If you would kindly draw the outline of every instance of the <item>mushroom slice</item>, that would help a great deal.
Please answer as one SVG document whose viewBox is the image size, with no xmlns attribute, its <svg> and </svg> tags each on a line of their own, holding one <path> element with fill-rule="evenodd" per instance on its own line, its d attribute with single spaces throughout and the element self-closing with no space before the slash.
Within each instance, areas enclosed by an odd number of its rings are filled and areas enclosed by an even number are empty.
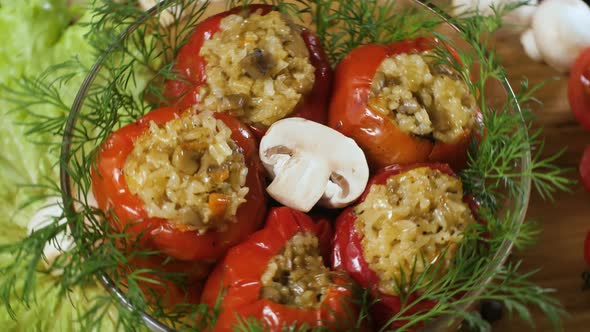
<svg viewBox="0 0 590 332">
<path fill-rule="evenodd" d="M 293 117 L 280 120 L 273 124 L 262 139 L 260 145 L 260 159 L 274 180 L 267 188 L 267 192 L 276 200 L 286 206 L 305 212 L 309 211 L 316 203 L 331 208 L 341 208 L 351 203 L 359 197 L 365 189 L 369 175 L 369 168 L 364 154 L 355 141 L 328 127 L 306 119 Z"/>
</svg>

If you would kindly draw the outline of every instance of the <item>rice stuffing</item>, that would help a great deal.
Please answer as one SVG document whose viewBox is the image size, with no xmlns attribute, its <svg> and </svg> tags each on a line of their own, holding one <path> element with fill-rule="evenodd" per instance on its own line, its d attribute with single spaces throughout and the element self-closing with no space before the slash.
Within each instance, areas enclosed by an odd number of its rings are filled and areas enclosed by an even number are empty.
<svg viewBox="0 0 590 332">
<path fill-rule="evenodd" d="M 475 222 L 469 206 L 463 202 L 462 182 L 457 178 L 428 167 L 420 167 L 390 177 L 384 185 L 373 185 L 364 201 L 354 208 L 354 212 L 357 216 L 355 226 L 363 235 L 361 242 L 365 258 L 370 268 L 380 277 L 379 289 L 386 294 L 397 295 L 397 287 L 402 277 L 402 270 L 406 283 L 414 270 L 414 278 L 426 270 L 428 266 L 435 263 L 442 264 L 442 270 L 448 267 L 463 236 L 463 232 L 468 225 Z M 445 251 L 443 260 L 440 256 Z"/>
<path fill-rule="evenodd" d="M 399 128 L 404 132 L 445 142 L 451 142 L 458 138 L 465 130 L 473 128 L 475 123 L 476 103 L 465 82 L 446 65 L 435 63 L 435 59 L 427 52 L 415 54 L 399 54 L 385 59 L 380 65 L 372 81 L 369 103 L 373 109 L 395 121 Z"/>
<path fill-rule="evenodd" d="M 172 224 L 184 230 L 196 230 L 202 233 L 212 229 L 223 230 L 233 221 L 239 207 L 244 201 L 249 189 L 245 185 L 248 170 L 245 163 L 243 154 L 231 138 L 231 130 L 221 121 L 214 118 L 212 112 L 204 112 L 197 114 L 187 111 L 181 118 L 170 121 L 160 127 L 151 121 L 149 130 L 135 141 L 134 146 L 124 165 L 125 180 L 131 193 L 137 195 L 144 203 L 148 216 L 168 219 Z"/>
<path fill-rule="evenodd" d="M 200 110 L 211 110 L 221 112 L 228 112 L 245 122 L 257 125 L 268 126 L 292 112 L 305 94 L 311 91 L 315 80 L 315 69 L 309 60 L 309 54 L 306 44 L 295 26 L 278 12 L 273 11 L 265 15 L 256 12 L 246 17 L 239 15 L 229 15 L 220 21 L 220 30 L 213 35 L 211 39 L 204 42 L 200 54 L 207 62 L 206 71 L 207 81 L 199 90 L 200 102 L 196 107 Z"/>
<path fill-rule="evenodd" d="M 323 260 L 319 253 L 319 240 L 314 234 L 301 232 L 294 235 L 287 243 L 281 253 L 274 256 L 268 264 L 266 269 L 261 278 L 262 284 L 261 297 L 281 304 L 303 308 L 316 308 L 320 306 L 330 284 L 329 270 L 324 264 Z"/>
</svg>

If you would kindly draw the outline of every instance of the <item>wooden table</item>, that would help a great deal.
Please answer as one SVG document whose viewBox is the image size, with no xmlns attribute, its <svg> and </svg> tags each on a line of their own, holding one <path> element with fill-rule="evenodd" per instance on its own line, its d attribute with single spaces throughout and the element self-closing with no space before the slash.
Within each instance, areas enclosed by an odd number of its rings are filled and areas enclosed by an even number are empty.
<svg viewBox="0 0 590 332">
<path fill-rule="evenodd" d="M 523 259 L 522 271 L 529 271 L 536 268 L 542 269 L 533 280 L 544 287 L 555 288 L 555 294 L 570 315 L 562 320 L 564 331 L 590 331 L 590 291 L 581 292 L 581 274 L 585 267 L 583 256 L 583 243 L 586 232 L 590 231 L 590 193 L 586 192 L 581 184 L 577 183 L 572 189 L 572 193 L 556 193 L 554 202 L 543 201 L 537 194 L 533 194 L 527 215 L 529 219 L 539 221 L 544 228 L 537 245 L 523 252 L 514 252 L 514 259 Z M 534 111 L 538 117 L 536 123 L 545 128 L 544 133 L 546 141 L 545 154 L 553 154 L 565 147 L 567 151 L 558 163 L 561 167 L 574 169 L 568 174 L 572 179 L 579 180 L 577 167 L 584 148 L 590 144 L 590 133 L 577 124 L 570 111 L 567 99 L 567 77 L 545 65 L 532 62 L 523 52 L 518 36 L 514 34 L 503 34 L 497 38 L 497 50 L 507 70 L 513 87 L 518 87 L 520 78 L 527 76 L 531 85 L 553 77 L 560 77 L 559 81 L 549 83 L 535 95 L 545 104 Z M 493 331 L 514 332 L 530 331 L 533 329 L 518 320 L 507 317 L 494 325 Z M 536 332 L 552 331 L 551 326 L 541 313 L 535 312 Z"/>
</svg>

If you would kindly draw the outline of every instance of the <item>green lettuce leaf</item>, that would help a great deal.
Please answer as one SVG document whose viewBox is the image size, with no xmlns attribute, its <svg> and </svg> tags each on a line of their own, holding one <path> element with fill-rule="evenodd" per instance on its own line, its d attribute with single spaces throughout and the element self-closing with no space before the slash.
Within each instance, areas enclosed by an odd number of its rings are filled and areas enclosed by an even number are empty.
<svg viewBox="0 0 590 332">
<path fill-rule="evenodd" d="M 26 226 L 32 214 L 39 204 L 33 204 L 25 208 L 20 207 L 35 196 L 48 193 L 43 189 L 32 189 L 29 185 L 41 183 L 45 179 L 58 180 L 57 151 L 44 143 L 57 142 L 62 138 L 55 135 L 31 133 L 31 126 L 22 125 L 35 120 L 35 113 L 55 116 L 67 113 L 64 109 L 49 105 L 37 105 L 25 109 L 15 110 L 15 95 L 7 90 L 19 88 L 19 81 L 24 77 L 37 77 L 48 67 L 76 57 L 82 64 L 90 65 L 93 61 L 93 50 L 84 37 L 88 28 L 76 22 L 79 18 L 82 22 L 89 13 L 81 7 L 70 7 L 67 0 L 0 0 L 0 45 L 0 85 L 7 89 L 0 89 L 0 152 L 0 228 L 0 244 L 14 242 L 26 236 Z M 80 330 L 76 323 L 78 317 L 85 312 L 84 307 L 88 298 L 106 293 L 99 284 L 89 285 L 83 289 L 73 289 L 67 298 L 59 297 L 55 285 L 56 278 L 40 271 L 37 275 L 37 302 L 26 307 L 15 298 L 12 304 L 17 316 L 15 321 L 4 308 L 0 309 L 0 325 L 3 331 L 71 331 Z M 59 88 L 59 93 L 65 105 L 70 105 L 84 76 L 78 75 Z M 8 255 L 1 255 L 0 266 L 13 259 Z"/>
<path fill-rule="evenodd" d="M 0 30 L 5 32 L 0 37 L 0 42 L 3 46 L 0 50 L 0 84 L 9 88 L 16 87 L 17 81 L 24 76 L 36 76 L 50 65 L 61 62 L 73 56 L 77 56 L 89 63 L 92 57 L 92 50 L 83 37 L 87 29 L 77 25 L 69 25 L 83 12 L 81 8 L 68 7 L 67 0 L 27 0 L 2 2 L 0 8 Z M 34 142 L 30 139 L 32 135 L 27 132 L 30 128 L 19 124 L 33 120 L 34 115 L 24 111 L 7 112 L 14 108 L 9 92 L 3 89 L 0 92 L 0 130 L 3 134 L 0 138 L 0 166 L 3 170 L 0 177 L 0 222 L 5 223 L 14 223 L 25 227 L 33 206 L 17 214 L 18 207 L 30 199 L 30 195 L 41 194 L 37 191 L 31 192 L 26 185 L 40 183 L 44 177 L 56 178 L 57 172 L 56 164 L 58 154 L 49 151 L 48 146 L 38 142 L 55 142 L 58 137 L 35 135 Z M 80 83 L 81 79 L 71 81 L 70 91 L 64 91 L 63 96 L 69 97 L 68 103 L 72 100 L 76 89 L 75 85 Z M 47 106 L 40 106 L 35 111 L 50 114 L 60 110 Z"/>
</svg>

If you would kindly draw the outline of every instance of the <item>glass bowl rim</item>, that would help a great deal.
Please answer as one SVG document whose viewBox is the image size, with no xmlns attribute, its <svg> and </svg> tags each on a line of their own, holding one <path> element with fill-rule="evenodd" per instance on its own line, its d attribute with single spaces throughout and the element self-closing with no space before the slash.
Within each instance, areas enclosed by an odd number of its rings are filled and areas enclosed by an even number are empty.
<svg viewBox="0 0 590 332">
<path fill-rule="evenodd" d="M 69 162 L 73 156 L 71 152 L 71 145 L 75 126 L 89 89 L 109 56 L 116 50 L 120 43 L 151 17 L 157 14 L 161 7 L 157 5 L 148 10 L 114 39 L 108 48 L 102 52 L 86 76 L 77 93 L 73 103 L 65 125 L 60 154 L 60 184 L 66 217 L 75 212 L 74 200 L 68 168 Z M 97 277 L 101 284 L 124 306 L 130 310 L 134 310 L 133 304 L 127 299 L 125 295 L 107 274 L 99 271 Z M 531 180 L 529 176 L 522 176 L 520 182 L 523 189 L 522 200 L 517 201 L 519 213 L 516 217 L 516 226 L 521 225 L 524 221 L 530 200 Z M 461 28 L 451 22 L 451 16 L 443 9 L 427 0 L 404 0 L 415 4 L 443 19 L 443 24 L 447 24 L 458 33 L 462 32 Z M 172 330 L 148 313 L 142 311 L 140 315 L 150 330 L 163 332 Z M 490 269 L 495 269 L 504 264 L 512 249 L 513 243 L 505 238 L 494 257 L 501 257 L 497 265 L 490 266 Z M 438 326 L 445 326 L 459 324 L 454 317 L 442 317 L 432 321 Z M 516 100 L 516 96 L 506 76 L 500 82 L 508 96 Z M 528 167 L 531 161 L 530 145 L 521 159 L 521 167 Z M 523 126 L 527 125 L 519 103 L 514 103 L 514 111 L 519 114 Z M 465 294 L 471 296 L 477 296 L 483 292 L 483 287 Z M 465 303 L 460 306 L 466 310 L 475 303 Z M 76 227 L 73 220 L 68 220 L 70 227 Z M 491 282 L 491 277 L 481 283 L 485 285 Z M 425 329 L 433 329 L 430 324 Z"/>
</svg>

